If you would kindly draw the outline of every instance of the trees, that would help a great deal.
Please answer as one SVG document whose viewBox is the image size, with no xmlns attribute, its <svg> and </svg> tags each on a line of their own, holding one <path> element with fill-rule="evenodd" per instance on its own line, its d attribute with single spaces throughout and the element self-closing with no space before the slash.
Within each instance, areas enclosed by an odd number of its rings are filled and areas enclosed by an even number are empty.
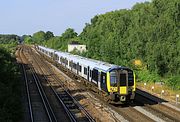
<svg viewBox="0 0 180 122">
<path fill-rule="evenodd" d="M 73 30 L 75 29 L 69 28 L 67 29 L 66 29 L 64 33 L 61 35 L 63 39 L 68 39 L 72 38 L 77 37 L 77 33 Z"/>
<path fill-rule="evenodd" d="M 86 25 L 79 37 L 83 43 L 87 45 L 89 56 L 92 57 L 120 65 L 131 66 L 130 62 L 135 59 L 140 59 L 146 64 L 149 71 L 153 73 L 157 73 L 161 76 L 167 76 L 178 75 L 180 70 L 179 59 L 180 61 L 179 41 L 180 43 L 180 21 L 178 21 L 180 17 L 180 0 L 170 0 L 172 1 L 164 0 L 153 0 L 152 2 L 148 2 L 137 4 L 130 10 L 121 10 L 117 11 L 109 12 L 105 14 L 96 16 L 92 19 L 90 24 L 86 24 Z"/>
<path fill-rule="evenodd" d="M 43 31 L 39 31 L 35 33 L 34 33 L 32 37 L 32 41 L 35 43 L 39 44 L 46 40 L 46 33 Z"/>
<path fill-rule="evenodd" d="M 14 34 L 10 35 L 0 35 L 0 44 L 7 44 L 12 43 L 17 44 L 19 40 L 20 37 L 17 35 L 12 35 Z"/>
<path fill-rule="evenodd" d="M 0 121 L 16 121 L 20 120 L 22 114 L 21 97 L 21 85 L 19 81 L 20 81 L 20 76 L 17 65 L 13 62 L 15 62 L 15 59 L 11 57 L 9 49 L 5 49 L 4 46 L 0 45 L 0 68 L 1 66 L 0 75 L 0 113 Z"/>
<path fill-rule="evenodd" d="M 69 28 L 60 36 L 56 36 L 55 38 L 51 32 L 46 32 L 46 36 L 47 34 L 52 36 L 48 36 L 52 38 L 47 39 L 49 40 L 46 39 L 45 43 L 43 44 L 47 46 L 58 50 L 67 51 L 68 43 L 73 39 L 77 40 L 76 39 L 77 37 L 77 33 L 73 30 L 75 29 Z"/>
<path fill-rule="evenodd" d="M 48 40 L 54 37 L 54 36 L 53 32 L 49 31 L 48 30 L 45 34 L 45 40 Z"/>
<path fill-rule="evenodd" d="M 24 42 L 24 43 L 29 44 L 30 44 L 34 41 L 33 40 L 31 35 L 23 35 L 22 38 Z"/>
<path fill-rule="evenodd" d="M 24 35 L 22 36 L 24 43 L 31 44 L 35 44 L 33 43 L 39 44 L 43 44 L 47 41 L 54 37 L 54 36 L 53 32 L 49 31 L 45 32 L 43 31 L 39 31 L 35 33 L 31 36 L 32 35 Z"/>
<path fill-rule="evenodd" d="M 126 10 L 126 9 L 109 12 L 101 15 L 97 15 L 91 19 L 91 23 L 86 23 L 82 33 L 78 36 L 74 29 L 69 28 L 59 37 L 55 37 L 51 38 L 47 41 L 45 41 L 46 45 L 54 48 L 59 49 L 64 51 L 67 50 L 67 44 L 73 39 L 78 40 L 82 43 L 87 45 L 88 50 L 89 51 L 83 54 L 88 57 L 105 61 L 119 65 L 125 65 L 133 68 L 132 61 L 137 59 L 141 60 L 146 66 L 144 69 L 153 74 L 157 74 L 162 77 L 166 77 L 175 76 L 180 74 L 180 10 L 180 0 L 152 0 L 152 2 L 139 3 L 134 6 L 131 10 Z M 40 39 L 44 40 L 43 37 Z"/>
</svg>

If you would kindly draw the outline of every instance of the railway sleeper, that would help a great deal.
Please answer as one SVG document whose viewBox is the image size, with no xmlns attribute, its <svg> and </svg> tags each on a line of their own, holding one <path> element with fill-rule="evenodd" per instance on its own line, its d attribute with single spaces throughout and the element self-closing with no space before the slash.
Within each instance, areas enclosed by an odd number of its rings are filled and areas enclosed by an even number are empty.
<svg viewBox="0 0 180 122">
<path fill-rule="evenodd" d="M 65 97 L 61 99 L 63 99 L 63 101 L 72 101 L 72 98 L 66 97 Z"/>
<path fill-rule="evenodd" d="M 78 109 L 78 107 L 74 104 L 64 104 L 70 109 Z"/>
<path fill-rule="evenodd" d="M 65 94 L 59 94 L 61 98 L 69 98 L 70 100 L 71 97 L 69 95 Z"/>
</svg>

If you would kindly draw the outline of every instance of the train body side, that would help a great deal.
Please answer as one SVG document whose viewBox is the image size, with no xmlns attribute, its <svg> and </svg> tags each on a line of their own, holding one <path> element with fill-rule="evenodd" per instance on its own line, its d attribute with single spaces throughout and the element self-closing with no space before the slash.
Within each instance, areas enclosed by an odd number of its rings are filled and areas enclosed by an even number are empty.
<svg viewBox="0 0 180 122">
<path fill-rule="evenodd" d="M 132 70 L 126 67 L 116 66 L 118 65 L 108 64 L 108 63 L 82 57 L 75 55 L 69 54 L 71 53 L 62 52 L 47 48 L 38 45 L 37 49 L 44 54 L 51 58 L 52 58 L 62 65 L 76 74 L 84 78 L 89 82 L 93 83 L 100 90 L 102 90 L 106 92 L 110 97 L 113 101 L 118 101 L 125 102 L 133 100 L 134 98 L 136 86 L 135 81 L 135 75 Z"/>
</svg>

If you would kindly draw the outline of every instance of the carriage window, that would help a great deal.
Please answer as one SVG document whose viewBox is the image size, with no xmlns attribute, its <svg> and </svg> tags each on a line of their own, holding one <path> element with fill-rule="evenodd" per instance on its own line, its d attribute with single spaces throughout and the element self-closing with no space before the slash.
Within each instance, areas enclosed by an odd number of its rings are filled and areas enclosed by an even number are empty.
<svg viewBox="0 0 180 122">
<path fill-rule="evenodd" d="M 76 63 L 73 63 L 73 68 L 76 69 L 78 69 L 76 67 Z"/>
<path fill-rule="evenodd" d="M 64 64 L 67 65 L 68 65 L 68 62 L 66 58 L 64 60 Z"/>
<path fill-rule="evenodd" d="M 107 77 L 103 76 L 103 84 L 105 84 L 105 78 Z"/>
<path fill-rule="evenodd" d="M 111 72 L 110 75 L 110 85 L 113 86 L 117 86 L 116 73 L 117 72 Z"/>
<path fill-rule="evenodd" d="M 80 64 L 79 66 L 79 70 L 81 73 L 82 68 Z"/>
<path fill-rule="evenodd" d="M 69 66 L 72 67 L 72 62 L 70 60 Z"/>
<path fill-rule="evenodd" d="M 134 79 L 133 72 L 128 72 L 128 86 L 133 86 L 134 84 Z"/>
<path fill-rule="evenodd" d="M 98 81 L 98 70 L 94 69 L 93 68 L 92 74 L 92 78 L 94 81 Z"/>
<path fill-rule="evenodd" d="M 92 71 L 90 69 L 90 77 L 92 77 Z"/>
<path fill-rule="evenodd" d="M 87 75 L 87 68 L 84 67 L 84 74 Z"/>
</svg>

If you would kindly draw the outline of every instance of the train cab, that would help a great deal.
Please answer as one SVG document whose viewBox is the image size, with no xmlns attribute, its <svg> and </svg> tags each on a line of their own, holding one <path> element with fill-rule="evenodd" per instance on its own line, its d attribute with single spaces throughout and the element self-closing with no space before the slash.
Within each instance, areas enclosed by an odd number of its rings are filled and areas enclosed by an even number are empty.
<svg viewBox="0 0 180 122">
<path fill-rule="evenodd" d="M 131 70 L 127 68 L 116 67 L 116 68 L 111 69 L 107 74 L 107 83 L 108 91 L 110 94 L 112 100 L 115 101 L 122 101 L 120 102 L 130 101 L 134 99 L 135 93 L 134 94 L 135 90 L 135 76 L 132 70 Z"/>
</svg>

